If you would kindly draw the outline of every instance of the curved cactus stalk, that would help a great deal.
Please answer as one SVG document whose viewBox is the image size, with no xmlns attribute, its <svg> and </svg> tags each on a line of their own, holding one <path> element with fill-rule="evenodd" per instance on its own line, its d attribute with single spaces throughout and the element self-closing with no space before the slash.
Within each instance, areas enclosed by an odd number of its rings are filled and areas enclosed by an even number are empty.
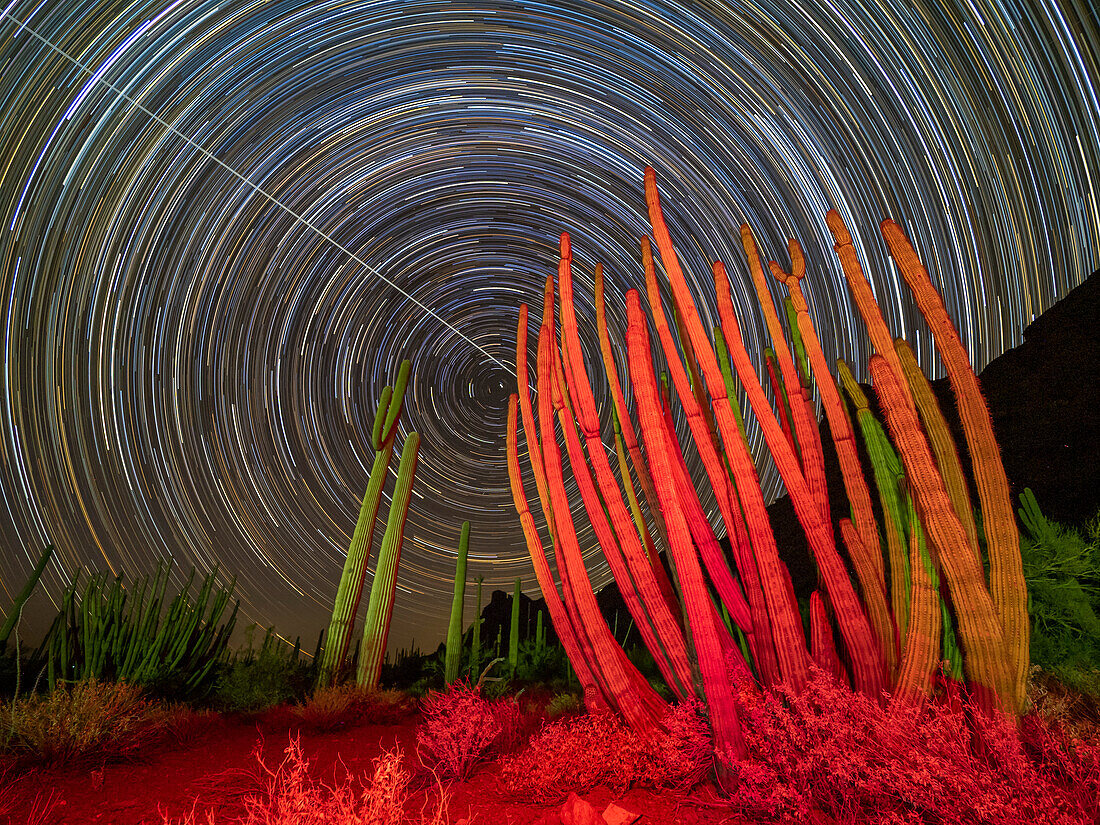
<svg viewBox="0 0 1100 825">
<path fill-rule="evenodd" d="M 905 340 L 900 338 L 895 341 L 895 347 L 916 405 L 949 495 L 965 531 L 975 557 L 980 560 L 980 552 L 974 515 L 957 448 L 928 379 L 920 369 L 913 351 Z"/>
<path fill-rule="evenodd" d="M 968 446 L 980 502 L 990 570 L 989 579 L 990 592 L 1003 628 L 1016 712 L 1022 710 L 1026 697 L 1026 682 L 1029 659 L 1030 621 L 1027 610 L 1027 594 L 1020 552 L 1019 534 L 1000 451 L 994 436 L 991 417 L 978 380 L 965 349 L 940 297 L 911 244 L 898 224 L 888 219 L 881 224 L 881 230 L 893 257 L 929 326 L 955 395 Z"/>
<path fill-rule="evenodd" d="M 561 329 L 564 367 L 569 396 L 574 401 L 577 421 L 583 431 L 589 459 L 599 487 L 597 492 L 571 421 L 563 427 L 572 468 L 592 524 L 627 607 L 646 645 L 670 687 L 682 699 L 690 694 L 691 670 L 681 629 L 655 576 L 651 557 L 646 553 L 623 500 L 602 442 L 595 400 L 584 363 L 572 294 L 571 252 L 568 234 L 562 234 L 559 285 L 561 296 Z"/>
<path fill-rule="evenodd" d="M 868 400 L 845 362 L 840 360 L 837 365 L 841 381 L 856 410 L 856 415 L 866 449 L 871 461 L 877 490 L 884 517 L 887 548 L 890 570 L 890 593 L 893 616 L 899 636 L 899 644 L 904 647 L 908 621 L 911 584 L 908 559 L 906 515 L 900 499 L 900 486 L 904 478 L 902 464 L 880 423 L 870 411 Z"/>
<path fill-rule="evenodd" d="M 610 709 L 591 672 L 591 661 L 583 654 L 575 632 L 555 584 L 526 498 L 520 473 L 518 450 L 517 415 L 519 400 L 515 394 L 509 398 L 507 451 L 509 475 L 514 504 L 517 509 L 535 572 L 556 632 L 560 641 L 584 691 L 586 707 L 592 712 Z"/>
<path fill-rule="evenodd" d="M 819 590 L 813 590 L 810 599 L 810 623 L 812 655 L 817 666 L 834 677 L 843 684 L 848 684 L 847 676 L 835 647 L 831 623 L 828 617 L 824 601 Z"/>
<path fill-rule="evenodd" d="M 934 674 L 939 663 L 938 655 L 942 630 L 941 600 L 939 593 L 939 579 L 925 543 L 923 531 L 915 518 L 911 523 L 910 548 L 910 567 L 912 571 L 909 622 L 904 649 L 893 694 L 902 701 L 919 702 L 929 695 Z"/>
<path fill-rule="evenodd" d="M 405 360 L 401 365 L 396 383 L 396 391 L 388 386 L 383 390 L 372 429 L 372 443 L 375 453 L 371 473 L 338 587 L 318 675 L 318 685 L 328 685 L 339 679 L 342 673 L 361 596 L 372 546 L 375 524 L 394 445 L 395 431 L 411 369 L 411 361 Z"/>
<path fill-rule="evenodd" d="M 357 682 L 360 687 L 371 688 L 377 687 L 385 652 L 396 587 L 396 573 L 399 562 L 405 524 L 415 473 L 420 437 L 414 432 L 407 437 L 402 451 L 397 482 L 371 588 L 358 666 Z"/>
<path fill-rule="evenodd" d="M 871 374 L 889 429 L 905 465 L 925 529 L 945 574 L 959 621 L 959 630 L 966 657 L 965 665 L 969 683 L 980 706 L 1012 714 L 1016 712 L 1015 696 L 1006 667 L 1006 652 L 1003 631 L 992 600 L 985 586 L 983 570 L 971 553 L 965 533 L 952 505 L 914 410 L 906 404 L 907 388 L 903 379 L 894 374 L 883 357 L 877 354 L 870 361 Z"/>
<path fill-rule="evenodd" d="M 444 677 L 446 684 L 451 684 L 458 680 L 461 669 L 463 609 L 465 593 L 467 562 L 471 522 L 467 521 L 462 524 L 456 566 L 453 597 L 447 639 L 444 668 Z"/>
<path fill-rule="evenodd" d="M 582 623 L 578 635 L 587 636 L 594 656 L 594 674 L 603 681 L 609 698 L 618 711 L 636 728 L 646 730 L 658 727 L 665 711 L 665 704 L 627 658 L 615 640 L 599 610 L 583 559 L 570 512 L 564 481 L 560 449 L 555 436 L 553 407 L 557 408 L 563 431 L 573 425 L 566 416 L 553 343 L 553 334 L 544 321 L 539 337 L 539 423 L 550 495 L 555 514 L 564 569 L 560 570 L 564 586 L 572 589 Z"/>
<path fill-rule="evenodd" d="M 725 649 L 720 638 L 717 618 L 684 515 L 676 504 L 678 495 L 673 482 L 674 472 L 653 364 L 645 318 L 637 291 L 631 290 L 627 296 L 628 322 L 628 359 L 632 384 L 637 395 L 639 419 L 648 454 L 652 465 L 656 490 L 665 509 L 670 545 L 683 593 L 688 623 L 693 637 L 719 763 L 729 765 L 745 756 L 745 749 L 731 684 L 725 669 Z"/>
</svg>

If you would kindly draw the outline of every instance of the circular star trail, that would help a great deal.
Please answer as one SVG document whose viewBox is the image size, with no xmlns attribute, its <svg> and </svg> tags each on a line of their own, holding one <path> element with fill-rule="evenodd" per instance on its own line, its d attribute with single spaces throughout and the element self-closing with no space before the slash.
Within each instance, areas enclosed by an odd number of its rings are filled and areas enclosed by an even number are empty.
<svg viewBox="0 0 1100 825">
<path fill-rule="evenodd" d="M 529 593 L 536 587 L 510 499 L 504 460 L 505 408 L 514 384 L 515 322 L 521 301 L 540 313 L 542 280 L 556 268 L 558 234 L 572 233 L 583 331 L 593 341 L 592 266 L 604 262 L 617 335 L 625 330 L 621 295 L 642 281 L 638 237 L 647 232 L 641 169 L 655 166 L 671 230 L 701 296 L 714 258 L 728 263 L 752 351 L 764 342 L 739 249 L 738 225 L 752 223 L 766 254 L 783 260 L 785 238 L 800 238 L 811 266 L 805 289 L 828 355 L 865 365 L 870 350 L 844 288 L 822 215 L 833 206 L 846 217 L 892 329 L 913 339 L 924 364 L 936 370 L 929 340 L 876 232 L 883 216 L 900 221 L 927 262 L 978 368 L 1019 341 L 1022 329 L 1100 263 L 1097 31 L 1094 10 L 1071 0 L 931 2 L 416 2 L 113 2 L 12 0 L 0 20 L 0 491 L 0 566 L 5 610 L 47 540 L 59 551 L 42 584 L 53 600 L 80 565 L 138 575 L 161 559 L 235 575 L 246 618 L 309 639 L 325 624 L 371 462 L 369 431 L 380 391 L 407 357 L 414 366 L 401 432 L 420 431 L 423 445 L 402 557 L 392 643 L 432 647 L 443 636 L 460 522 L 473 521 L 470 573 L 498 588 L 520 575 Z"/>
</svg>

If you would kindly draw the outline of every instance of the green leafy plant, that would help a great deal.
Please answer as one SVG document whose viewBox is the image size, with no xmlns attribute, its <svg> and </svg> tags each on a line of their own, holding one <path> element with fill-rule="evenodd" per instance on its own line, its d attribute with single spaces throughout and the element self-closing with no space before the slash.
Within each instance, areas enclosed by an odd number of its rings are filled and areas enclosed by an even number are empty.
<svg viewBox="0 0 1100 825">
<path fill-rule="evenodd" d="M 222 712 L 235 713 L 253 713 L 291 701 L 305 695 L 315 678 L 314 662 L 302 660 L 297 646 L 288 645 L 269 627 L 259 648 L 253 649 L 250 637 L 248 646 L 236 652 L 224 662 L 218 670 L 209 704 Z M 254 628 L 249 627 L 249 637 Z"/>
<path fill-rule="evenodd" d="M 1021 545 L 1025 577 L 1028 583 L 1029 604 L 1032 626 L 1031 662 L 1053 673 L 1077 688 L 1095 691 L 1100 681 L 1095 672 L 1100 670 L 1100 514 L 1079 530 L 1045 519 L 1030 488 L 1021 493 L 1019 515 L 1024 528 Z"/>
</svg>

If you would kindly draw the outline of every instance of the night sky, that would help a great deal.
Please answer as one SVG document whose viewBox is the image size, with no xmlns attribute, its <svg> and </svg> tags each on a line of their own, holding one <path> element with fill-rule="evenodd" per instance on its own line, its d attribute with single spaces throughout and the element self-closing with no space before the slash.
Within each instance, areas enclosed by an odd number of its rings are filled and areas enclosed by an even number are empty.
<svg viewBox="0 0 1100 825">
<path fill-rule="evenodd" d="M 655 166 L 671 233 L 712 314 L 711 260 L 728 264 L 750 352 L 765 346 L 737 230 L 748 221 L 767 255 L 785 264 L 785 238 L 800 238 L 810 265 L 804 286 L 828 357 L 846 357 L 863 376 L 869 347 L 847 294 L 823 216 L 830 207 L 844 215 L 892 330 L 911 339 L 928 370 L 937 372 L 930 341 L 876 230 L 887 215 L 901 222 L 922 254 L 978 368 L 1020 341 L 1023 328 L 1100 265 L 1100 76 L 1096 9 L 1089 0 L 724 2 L 439 2 L 267 2 L 12 0 L 0 20 L 0 609 L 7 610 L 46 541 L 58 547 L 22 632 L 40 635 L 64 586 L 80 565 L 136 575 L 171 557 L 181 578 L 192 566 L 236 575 L 243 623 L 271 625 L 310 648 L 327 619 L 371 464 L 370 429 L 379 393 L 407 357 L 414 369 L 397 447 L 413 429 L 424 438 L 399 574 L 391 644 L 433 648 L 444 637 L 460 523 L 473 521 L 469 576 L 507 590 L 518 575 L 531 596 L 538 590 L 508 489 L 504 454 L 506 398 L 514 388 L 515 324 L 521 301 L 539 318 L 543 279 L 556 269 L 558 235 L 571 232 L 583 335 L 594 341 L 592 266 L 606 265 L 614 337 L 624 341 L 624 290 L 643 283 L 637 237 L 647 232 L 642 168 Z"/>
</svg>

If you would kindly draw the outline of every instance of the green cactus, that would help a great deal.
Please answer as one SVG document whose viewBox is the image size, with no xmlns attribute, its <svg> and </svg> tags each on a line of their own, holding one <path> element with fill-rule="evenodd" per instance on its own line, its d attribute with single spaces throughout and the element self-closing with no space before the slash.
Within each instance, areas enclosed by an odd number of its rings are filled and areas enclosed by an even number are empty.
<svg viewBox="0 0 1100 825">
<path fill-rule="evenodd" d="M 447 638 L 444 671 L 445 682 L 450 685 L 458 679 L 461 667 L 462 651 L 462 631 L 467 562 L 471 523 L 467 521 L 462 524 L 454 584 L 454 592 Z"/>
<path fill-rule="evenodd" d="M 375 523 L 395 441 L 396 429 L 412 364 L 406 359 L 401 365 L 395 387 L 384 387 L 372 430 L 372 443 L 375 455 L 370 477 L 338 587 L 318 675 L 318 686 L 333 684 L 340 679 L 346 658 L 352 629 L 361 595 L 371 550 Z"/>
<path fill-rule="evenodd" d="M 484 576 L 478 576 L 477 581 L 477 588 L 476 611 L 472 632 L 471 649 L 471 674 L 476 673 L 479 667 L 481 651 L 480 650 L 480 628 L 482 621 L 481 615 L 482 611 L 482 591 Z"/>
<path fill-rule="evenodd" d="M 519 634 L 521 591 L 521 578 L 515 578 L 511 609 L 511 617 L 508 660 L 509 669 L 513 676 L 518 665 L 519 653 Z"/>
<path fill-rule="evenodd" d="M 363 639 L 358 665 L 357 682 L 360 687 L 371 688 L 377 687 L 386 646 L 396 587 L 396 573 L 399 562 L 405 523 L 414 479 L 420 439 L 419 434 L 414 432 L 409 434 L 403 447 L 396 486 L 372 584 L 367 614 L 364 626 Z"/>
</svg>

